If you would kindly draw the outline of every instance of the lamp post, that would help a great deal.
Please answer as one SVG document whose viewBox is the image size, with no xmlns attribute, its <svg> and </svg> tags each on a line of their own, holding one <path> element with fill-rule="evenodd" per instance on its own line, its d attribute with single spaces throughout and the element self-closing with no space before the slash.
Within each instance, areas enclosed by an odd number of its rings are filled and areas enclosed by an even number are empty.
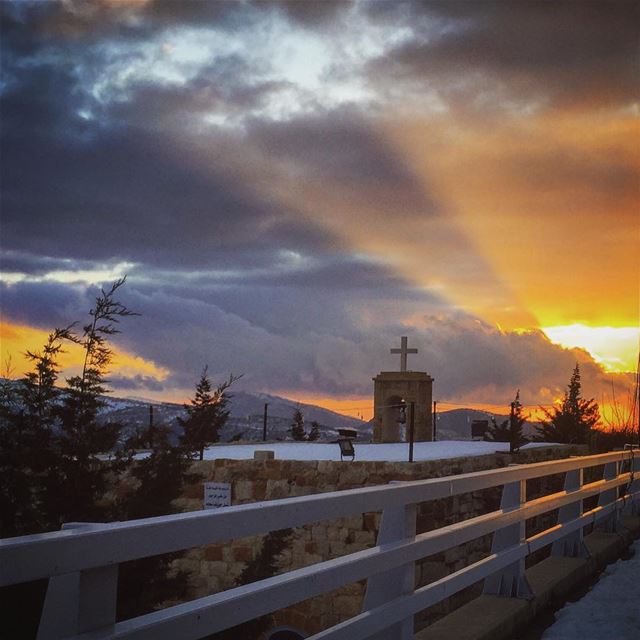
<svg viewBox="0 0 640 640">
<path fill-rule="evenodd" d="M 263 425 L 263 441 L 266 441 L 267 437 L 267 413 L 268 403 L 264 404 Z"/>
<path fill-rule="evenodd" d="M 415 402 L 411 401 L 410 404 L 410 414 L 409 437 L 409 462 L 413 462 L 414 437 L 415 415 Z"/>
</svg>

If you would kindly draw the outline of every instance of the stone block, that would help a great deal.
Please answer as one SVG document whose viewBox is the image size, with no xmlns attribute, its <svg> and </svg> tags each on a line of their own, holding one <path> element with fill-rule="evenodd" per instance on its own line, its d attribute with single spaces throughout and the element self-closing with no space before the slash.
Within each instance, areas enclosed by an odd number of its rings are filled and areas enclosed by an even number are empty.
<svg viewBox="0 0 640 640">
<path fill-rule="evenodd" d="M 344 539 L 344 535 L 342 533 L 342 529 L 334 526 L 328 526 L 326 530 L 326 539 L 331 541 L 342 540 Z"/>
<path fill-rule="evenodd" d="M 348 546 L 344 542 L 340 541 L 330 541 L 329 544 L 330 557 L 335 558 L 347 554 L 349 551 Z"/>
<path fill-rule="evenodd" d="M 222 561 L 210 561 L 207 563 L 208 567 L 207 574 L 210 576 L 215 576 L 222 579 L 226 574 L 228 570 L 229 563 Z"/>
<path fill-rule="evenodd" d="M 232 484 L 232 491 L 234 504 L 245 502 L 250 502 L 254 500 L 254 485 L 253 481 L 247 480 L 239 480 Z"/>
<path fill-rule="evenodd" d="M 259 450 L 254 452 L 254 460 L 263 461 L 275 459 L 275 452 L 272 450 Z"/>
<path fill-rule="evenodd" d="M 335 467 L 337 463 L 332 461 L 318 461 L 317 468 L 318 474 L 326 475 L 331 477 L 335 477 L 336 468 Z"/>
<path fill-rule="evenodd" d="M 333 598 L 333 611 L 339 615 L 350 617 L 359 613 L 360 605 L 359 599 L 349 595 L 338 595 Z"/>
<path fill-rule="evenodd" d="M 313 541 L 319 540 L 327 536 L 328 528 L 322 525 L 313 525 L 311 531 L 311 536 Z"/>
<path fill-rule="evenodd" d="M 329 559 L 330 555 L 330 544 L 328 540 L 321 540 L 316 542 L 316 553 L 323 557 L 323 559 Z"/>
<path fill-rule="evenodd" d="M 266 496 L 267 482 L 265 479 L 256 479 L 253 484 L 253 496 L 255 501 L 261 501 L 265 500 Z"/>
<path fill-rule="evenodd" d="M 354 543 L 358 545 L 365 546 L 374 546 L 375 541 L 375 537 L 373 532 L 367 531 L 354 531 Z"/>
<path fill-rule="evenodd" d="M 348 465 L 340 472 L 339 476 L 338 485 L 340 488 L 361 486 L 365 483 L 368 475 L 367 469 L 365 463 L 359 464 L 354 463 Z"/>
<path fill-rule="evenodd" d="M 276 480 L 268 480 L 266 488 L 266 499 L 278 499 L 288 497 L 290 493 L 290 486 L 287 480 L 278 479 Z"/>
<path fill-rule="evenodd" d="M 379 521 L 378 523 L 379 516 L 375 513 L 364 513 L 362 516 L 362 527 L 364 531 L 377 532 L 379 527 Z"/>
<path fill-rule="evenodd" d="M 199 482 L 194 484 L 186 485 L 183 489 L 183 497 L 189 499 L 203 499 L 204 491 L 203 484 Z"/>
<path fill-rule="evenodd" d="M 253 558 L 253 549 L 248 546 L 233 547 L 233 556 L 234 560 L 244 562 L 250 562 Z"/>
<path fill-rule="evenodd" d="M 209 594 L 214 594 L 219 592 L 223 590 L 222 584 L 220 578 L 216 576 L 209 576 L 207 579 L 207 587 Z"/>
<path fill-rule="evenodd" d="M 223 547 L 219 545 L 211 545 L 204 548 L 203 552 L 203 556 L 204 560 L 211 562 L 212 561 L 223 561 Z"/>
</svg>

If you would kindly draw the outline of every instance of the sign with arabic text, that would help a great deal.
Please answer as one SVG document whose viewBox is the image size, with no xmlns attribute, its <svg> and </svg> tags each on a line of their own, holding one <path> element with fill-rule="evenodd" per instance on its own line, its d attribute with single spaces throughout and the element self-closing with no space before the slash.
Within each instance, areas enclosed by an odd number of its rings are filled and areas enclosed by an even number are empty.
<svg viewBox="0 0 640 640">
<path fill-rule="evenodd" d="M 225 483 L 206 482 L 204 485 L 204 508 L 207 509 L 226 507 L 231 505 L 231 484 Z"/>
</svg>

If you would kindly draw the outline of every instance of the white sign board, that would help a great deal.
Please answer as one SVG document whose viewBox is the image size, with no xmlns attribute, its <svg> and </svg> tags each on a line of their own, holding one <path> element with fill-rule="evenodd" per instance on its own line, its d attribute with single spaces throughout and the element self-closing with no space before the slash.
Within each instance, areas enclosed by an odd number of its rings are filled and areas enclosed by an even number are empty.
<svg viewBox="0 0 640 640">
<path fill-rule="evenodd" d="M 231 484 L 227 483 L 222 483 L 206 482 L 204 485 L 204 508 L 207 509 L 226 507 L 231 505 Z"/>
</svg>

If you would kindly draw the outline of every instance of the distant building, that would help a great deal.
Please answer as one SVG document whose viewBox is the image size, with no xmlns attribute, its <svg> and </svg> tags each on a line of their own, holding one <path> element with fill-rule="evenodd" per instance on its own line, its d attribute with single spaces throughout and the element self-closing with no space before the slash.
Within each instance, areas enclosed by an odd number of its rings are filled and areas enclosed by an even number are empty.
<svg viewBox="0 0 640 640">
<path fill-rule="evenodd" d="M 489 420 L 479 420 L 477 419 L 472 421 L 471 426 L 471 434 L 472 438 L 484 438 L 485 434 L 488 430 L 489 426 Z"/>
</svg>

